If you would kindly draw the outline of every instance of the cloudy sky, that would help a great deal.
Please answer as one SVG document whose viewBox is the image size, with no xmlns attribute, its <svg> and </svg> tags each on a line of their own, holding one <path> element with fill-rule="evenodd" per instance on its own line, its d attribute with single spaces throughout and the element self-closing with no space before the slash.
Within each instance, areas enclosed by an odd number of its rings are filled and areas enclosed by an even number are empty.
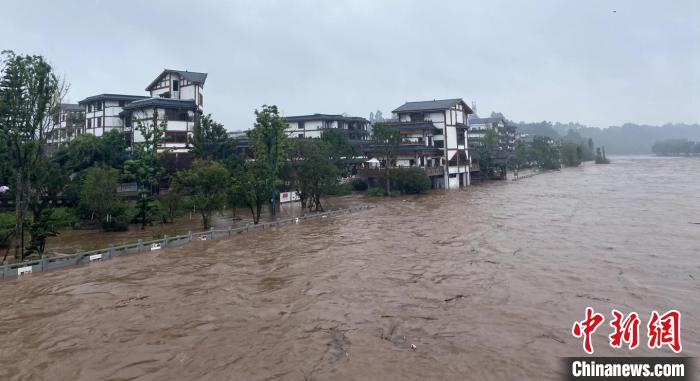
<svg viewBox="0 0 700 381">
<path fill-rule="evenodd" d="M 101 93 L 143 94 L 147 84 L 165 67 L 210 73 L 205 88 L 205 110 L 232 130 L 252 127 L 254 109 L 263 104 L 277 104 L 286 115 L 314 113 L 344 113 L 367 117 L 371 111 L 381 110 L 386 114 L 406 101 L 461 97 L 469 104 L 474 100 L 481 116 L 496 110 L 515 120 L 577 122 L 602 127 L 629 122 L 656 124 L 671 122 L 700 122 L 700 1 L 587 0 L 477 1 L 304 1 L 300 0 L 272 1 L 39 1 L 1 1 L 0 48 L 46 56 L 54 66 L 71 84 L 70 101 Z"/>
</svg>

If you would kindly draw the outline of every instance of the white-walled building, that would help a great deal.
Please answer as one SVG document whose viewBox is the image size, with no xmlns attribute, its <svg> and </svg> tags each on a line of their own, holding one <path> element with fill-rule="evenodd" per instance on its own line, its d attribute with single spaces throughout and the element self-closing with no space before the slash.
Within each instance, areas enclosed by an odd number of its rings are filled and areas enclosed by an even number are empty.
<svg viewBox="0 0 700 381">
<path fill-rule="evenodd" d="M 292 116 L 285 118 L 288 124 L 286 131 L 289 137 L 296 138 L 320 138 L 322 133 L 326 129 L 336 129 L 345 133 L 352 144 L 361 144 L 369 141 L 370 133 L 370 123 L 366 118 L 329 114 L 312 114 L 314 115 Z"/>
<path fill-rule="evenodd" d="M 116 129 L 127 134 L 130 133 L 130 129 L 125 129 L 125 125 L 120 115 L 126 105 L 134 101 L 147 98 L 146 96 L 115 94 L 101 94 L 86 98 L 80 101 L 79 105 L 83 107 L 85 112 L 85 125 L 82 133 L 92 134 L 96 136 L 101 136 L 112 129 Z"/>
<path fill-rule="evenodd" d="M 137 128 L 140 123 L 149 128 L 153 128 L 154 124 L 159 125 L 167 119 L 167 127 L 164 138 L 164 147 L 175 153 L 187 152 L 187 141 L 193 130 L 196 118 L 201 115 L 200 108 L 196 105 L 194 100 L 185 100 L 162 98 L 145 98 L 131 103 L 124 107 L 121 117 L 129 131 L 133 131 L 132 143 L 144 143 L 144 138 Z"/>
<path fill-rule="evenodd" d="M 470 148 L 472 149 L 482 141 L 487 131 L 491 130 L 495 132 L 497 140 L 498 150 L 505 152 L 511 152 L 515 150 L 516 131 L 515 127 L 508 124 L 503 117 L 492 117 L 486 118 L 470 117 L 468 121 L 469 127 L 469 131 L 468 135 Z"/>
<path fill-rule="evenodd" d="M 207 77 L 206 73 L 164 69 L 146 88 L 149 96 L 113 94 L 102 94 L 89 97 L 79 102 L 85 113 L 85 124 L 82 133 L 89 133 L 100 137 L 109 130 L 116 129 L 124 133 L 128 141 L 135 143 L 143 142 L 143 136 L 135 129 L 140 121 L 147 126 L 152 125 L 156 114 L 158 124 L 165 119 L 169 120 L 165 134 L 165 147 L 176 153 L 187 152 L 186 148 L 188 137 L 191 133 L 196 119 L 203 114 L 204 96 L 203 88 Z"/>
<path fill-rule="evenodd" d="M 73 140 L 78 134 L 82 133 L 84 126 L 84 108 L 77 104 L 72 104 L 64 103 L 60 105 L 56 114 L 53 118 L 53 125 L 48 137 L 47 138 L 47 143 L 58 147 L 62 144 Z"/>
<path fill-rule="evenodd" d="M 149 84 L 146 88 L 151 97 L 155 97 L 182 100 L 192 100 L 198 106 L 200 113 L 203 109 L 204 101 L 204 93 L 203 88 L 207 77 L 207 73 L 185 71 L 168 69 L 164 69 L 164 71 Z"/>
<path fill-rule="evenodd" d="M 472 168 L 467 141 L 467 120 L 472 111 L 462 99 L 445 99 L 428 101 L 408 102 L 392 111 L 396 121 L 383 122 L 387 125 L 398 128 L 402 136 L 402 141 L 396 163 L 389 163 L 398 167 L 410 167 L 414 166 L 424 168 L 431 179 L 432 188 L 441 188 L 454 189 L 470 185 L 470 172 Z M 367 156 L 372 156 L 372 148 L 368 147 Z"/>
</svg>

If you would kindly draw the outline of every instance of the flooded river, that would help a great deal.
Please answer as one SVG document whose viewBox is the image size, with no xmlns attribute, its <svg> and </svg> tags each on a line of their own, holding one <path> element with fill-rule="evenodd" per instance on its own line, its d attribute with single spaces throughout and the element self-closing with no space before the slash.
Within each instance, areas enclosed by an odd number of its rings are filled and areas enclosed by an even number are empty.
<svg viewBox="0 0 700 381">
<path fill-rule="evenodd" d="M 607 319 L 592 339 L 596 355 L 669 355 L 670 350 L 612 350 L 607 343 L 611 308 L 642 315 L 641 340 L 646 341 L 646 323 L 651 310 L 679 309 L 683 314 L 683 355 L 700 356 L 700 224 L 700 160 L 681 158 L 618 158 L 609 166 L 588 165 L 511 182 L 494 182 L 465 190 L 378 201 L 378 208 L 340 217 L 323 219 L 218 241 L 199 242 L 150 254 L 123 256 L 109 261 L 0 282 L 3 303 L 0 312 L 0 380 L 12 380 L 554 380 L 561 379 L 559 357 L 582 355 L 581 342 L 570 334 L 572 322 L 584 319 L 584 308 L 591 305 Z"/>
</svg>

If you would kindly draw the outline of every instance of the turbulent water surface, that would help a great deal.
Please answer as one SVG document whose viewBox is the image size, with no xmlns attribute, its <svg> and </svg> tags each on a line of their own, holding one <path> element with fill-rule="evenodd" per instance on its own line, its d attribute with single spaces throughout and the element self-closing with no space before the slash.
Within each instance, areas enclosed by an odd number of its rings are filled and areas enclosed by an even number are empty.
<svg viewBox="0 0 700 381">
<path fill-rule="evenodd" d="M 669 355 L 669 350 L 613 351 L 607 344 L 611 308 L 642 315 L 642 340 L 646 340 L 645 324 L 651 311 L 678 308 L 682 313 L 683 355 L 700 356 L 700 224 L 700 160 L 677 158 L 618 158 L 609 166 L 588 165 L 524 179 L 476 186 L 467 190 L 380 201 L 375 209 L 335 218 L 327 218 L 220 241 L 199 242 L 150 254 L 124 256 L 105 262 L 0 282 L 3 303 L 0 312 L 0 380 L 347 380 L 515 380 L 553 380 L 561 378 L 559 357 L 582 355 L 581 342 L 570 334 L 572 322 L 583 319 L 587 305 L 606 315 L 605 325 L 596 332 L 593 342 L 596 355 Z"/>
</svg>

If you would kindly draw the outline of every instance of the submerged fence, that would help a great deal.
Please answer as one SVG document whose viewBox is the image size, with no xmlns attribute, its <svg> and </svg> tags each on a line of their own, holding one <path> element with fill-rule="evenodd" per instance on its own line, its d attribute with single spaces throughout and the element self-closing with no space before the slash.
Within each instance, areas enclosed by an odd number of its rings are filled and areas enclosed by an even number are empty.
<svg viewBox="0 0 700 381">
<path fill-rule="evenodd" d="M 297 223 L 301 221 L 340 215 L 362 210 L 373 208 L 372 204 L 346 208 L 336 209 L 290 218 L 236 228 L 230 227 L 222 229 L 214 229 L 170 237 L 166 235 L 162 239 L 146 240 L 139 240 L 134 243 L 119 245 L 111 245 L 107 248 L 89 251 L 76 251 L 76 254 L 34 260 L 0 266 L 0 279 L 11 278 L 34 272 L 43 272 L 65 267 L 74 266 L 99 260 L 106 260 L 127 253 L 134 253 L 155 251 L 168 247 L 180 246 L 195 240 L 211 240 L 227 238 L 237 234 L 254 231 L 267 229 L 278 226 Z"/>
</svg>

